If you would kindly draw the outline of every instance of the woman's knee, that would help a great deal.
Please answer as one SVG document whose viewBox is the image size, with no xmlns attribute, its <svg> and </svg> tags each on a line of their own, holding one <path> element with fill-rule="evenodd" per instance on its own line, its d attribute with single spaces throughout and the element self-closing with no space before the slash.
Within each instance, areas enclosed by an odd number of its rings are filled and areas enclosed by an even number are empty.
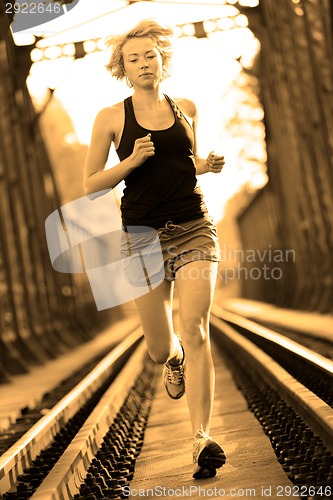
<svg viewBox="0 0 333 500">
<path fill-rule="evenodd" d="M 192 347 L 199 348 L 207 343 L 208 339 L 209 333 L 208 321 L 205 319 L 196 315 L 191 315 L 181 319 L 181 328 L 182 336 L 185 342 L 186 343 L 190 343 Z"/>
<path fill-rule="evenodd" d="M 191 330 L 196 331 L 202 326 L 208 324 L 208 314 L 206 310 L 202 310 L 193 308 L 194 309 L 180 310 L 179 316 L 180 325 L 187 330 Z"/>
</svg>

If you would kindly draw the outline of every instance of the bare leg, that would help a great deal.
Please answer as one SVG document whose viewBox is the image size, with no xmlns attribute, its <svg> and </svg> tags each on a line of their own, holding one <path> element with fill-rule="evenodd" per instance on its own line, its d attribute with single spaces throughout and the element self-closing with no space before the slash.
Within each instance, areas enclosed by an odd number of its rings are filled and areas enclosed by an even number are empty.
<svg viewBox="0 0 333 500">
<path fill-rule="evenodd" d="M 180 346 L 178 338 L 174 333 L 172 317 L 172 305 L 173 283 L 164 280 L 158 287 L 134 301 L 138 311 L 149 353 L 152 359 L 157 363 L 163 364 L 168 360 L 182 360 L 182 350 Z"/>
<path fill-rule="evenodd" d="M 186 356 L 186 392 L 193 432 L 194 436 L 201 427 L 208 435 L 210 429 L 214 392 L 215 375 L 210 346 L 209 331 L 209 317 L 216 280 L 218 263 L 214 262 L 199 261 L 186 264 L 177 271 L 176 283 L 179 299 L 179 308 L 180 330 Z"/>
</svg>

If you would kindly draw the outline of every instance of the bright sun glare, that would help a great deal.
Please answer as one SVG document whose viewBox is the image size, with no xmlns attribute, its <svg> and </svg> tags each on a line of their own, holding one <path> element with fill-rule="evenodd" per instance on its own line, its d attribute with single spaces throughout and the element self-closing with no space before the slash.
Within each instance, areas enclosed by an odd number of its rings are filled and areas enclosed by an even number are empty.
<svg viewBox="0 0 333 500">
<path fill-rule="evenodd" d="M 171 77 L 163 83 L 163 91 L 174 97 L 187 97 L 197 104 L 199 118 L 197 134 L 198 153 L 205 158 L 211 150 L 224 154 L 227 163 L 221 175 L 210 174 L 199 176 L 198 180 L 204 192 L 209 210 L 216 222 L 223 217 L 226 204 L 235 194 L 243 190 L 254 191 L 263 187 L 267 181 L 266 171 L 265 134 L 262 122 L 263 111 L 257 97 L 253 91 L 255 76 L 247 77 L 242 68 L 250 68 L 260 49 L 260 44 L 248 27 L 245 17 L 232 17 L 222 17 L 217 20 L 221 7 L 235 9 L 232 5 L 213 6 L 210 17 L 208 6 L 201 2 L 163 2 L 158 6 L 158 2 L 148 2 L 158 16 L 166 25 L 172 17 L 176 20 L 174 46 L 173 72 Z M 104 67 L 110 55 L 108 51 L 94 51 L 79 59 L 56 56 L 57 47 L 50 50 L 50 59 L 34 62 L 28 80 L 29 89 L 38 107 L 45 99 L 48 87 L 54 89 L 56 97 L 60 100 L 72 120 L 78 142 L 89 145 L 93 121 L 98 111 L 102 108 L 123 100 L 130 92 L 125 83 L 117 81 L 111 77 Z M 134 13 L 131 19 L 125 9 L 114 14 L 128 25 L 132 19 L 132 26 L 141 18 L 148 17 L 147 2 L 137 2 L 129 13 Z M 89 18 L 87 0 L 82 0 L 72 12 L 74 26 Z M 200 38 L 193 36 L 193 22 L 200 20 L 200 14 L 205 22 L 206 37 Z M 70 21 L 69 16 L 61 29 L 60 19 L 45 25 L 44 35 L 65 28 Z M 102 27 L 99 32 L 105 36 L 111 34 L 110 26 L 117 25 L 117 31 L 122 31 L 119 22 L 111 22 L 113 13 L 101 18 L 102 25 L 108 17 L 108 32 Z M 68 37 L 75 35 L 75 30 L 64 33 L 63 42 L 59 34 L 50 42 L 59 44 L 68 42 Z M 87 39 L 93 31 L 91 26 L 87 24 L 85 36 L 82 25 L 80 35 Z M 107 168 L 118 162 L 115 153 L 111 151 Z M 105 0 L 98 3 L 101 13 L 107 12 Z M 90 10 L 90 18 L 97 17 L 99 10 L 92 16 Z M 89 42 L 84 45 L 88 53 Z M 117 5 L 127 3 L 115 1 Z"/>
</svg>

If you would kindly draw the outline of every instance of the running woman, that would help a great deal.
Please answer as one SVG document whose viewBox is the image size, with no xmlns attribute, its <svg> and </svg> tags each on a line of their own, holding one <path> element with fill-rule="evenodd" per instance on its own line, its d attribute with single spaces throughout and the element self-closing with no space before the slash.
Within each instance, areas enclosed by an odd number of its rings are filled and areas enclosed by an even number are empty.
<svg viewBox="0 0 333 500">
<path fill-rule="evenodd" d="M 123 101 L 100 111 L 95 120 L 90 147 L 86 158 L 84 179 L 85 193 L 89 194 L 116 187 L 123 179 L 126 185 L 121 202 L 121 210 L 124 233 L 143 226 L 153 228 L 158 235 L 163 255 L 164 277 L 162 283 L 135 301 L 150 356 L 156 363 L 164 364 L 164 385 L 170 398 L 178 399 L 186 393 L 193 432 L 193 477 L 197 479 L 213 477 L 226 460 L 222 447 L 209 436 L 213 404 L 215 379 L 209 335 L 209 318 L 217 274 L 220 250 L 215 226 L 208 213 L 196 176 L 207 172 L 220 173 L 224 164 L 224 157 L 210 153 L 207 159 L 198 158 L 195 149 L 196 106 L 190 99 L 173 99 L 160 91 L 160 84 L 170 73 L 172 28 L 162 26 L 153 20 L 144 20 L 128 32 L 108 39 L 112 54 L 107 68 L 115 78 L 126 81 L 133 93 Z M 172 315 L 172 302 L 175 285 L 179 302 L 179 332 L 175 333 Z M 119 157 L 119 163 L 110 169 L 104 169 L 112 142 Z M 131 242 L 135 246 L 136 237 L 135 232 Z"/>
</svg>

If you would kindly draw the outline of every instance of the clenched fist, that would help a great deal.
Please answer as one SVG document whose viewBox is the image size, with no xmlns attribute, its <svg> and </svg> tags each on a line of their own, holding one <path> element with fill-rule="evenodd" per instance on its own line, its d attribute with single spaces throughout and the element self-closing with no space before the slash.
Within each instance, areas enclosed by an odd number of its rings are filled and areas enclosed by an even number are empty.
<svg viewBox="0 0 333 500">
<path fill-rule="evenodd" d="M 224 156 L 220 156 L 211 151 L 206 161 L 207 169 L 208 172 L 219 173 L 222 169 L 225 163 Z"/>
<path fill-rule="evenodd" d="M 151 140 L 151 135 L 149 132 L 146 137 L 139 138 L 135 141 L 133 151 L 131 155 L 131 158 L 137 167 L 143 164 L 147 159 L 155 154 L 155 150 L 153 142 Z"/>
</svg>

